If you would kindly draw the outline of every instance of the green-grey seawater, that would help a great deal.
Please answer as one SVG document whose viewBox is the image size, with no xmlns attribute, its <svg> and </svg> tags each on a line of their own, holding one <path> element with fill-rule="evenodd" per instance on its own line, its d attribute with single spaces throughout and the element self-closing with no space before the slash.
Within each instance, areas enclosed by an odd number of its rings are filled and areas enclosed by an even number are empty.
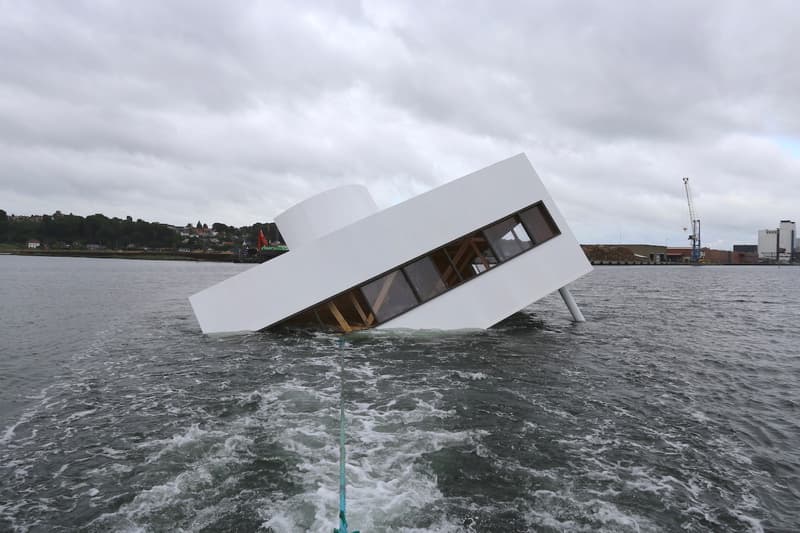
<svg viewBox="0 0 800 533">
<path fill-rule="evenodd" d="M 800 531 L 800 267 L 601 267 L 571 287 L 589 322 L 574 325 L 556 293 L 488 331 L 440 332 L 367 332 L 345 337 L 348 432 L 348 522 L 362 531 Z M 338 337 L 326 333 L 288 332 L 215 337 L 201 335 L 186 297 L 250 265 L 0 256 L 0 531 L 331 531 L 338 523 Z"/>
</svg>

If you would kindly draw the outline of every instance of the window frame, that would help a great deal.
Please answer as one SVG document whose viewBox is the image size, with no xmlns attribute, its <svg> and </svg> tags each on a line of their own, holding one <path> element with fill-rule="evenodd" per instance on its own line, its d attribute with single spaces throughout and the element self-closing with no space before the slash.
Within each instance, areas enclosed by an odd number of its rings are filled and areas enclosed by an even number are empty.
<svg viewBox="0 0 800 533">
<path fill-rule="evenodd" d="M 531 239 L 534 247 L 538 246 L 543 243 L 548 241 L 562 234 L 560 227 L 556 223 L 546 206 L 541 201 L 518 211 L 515 214 L 519 219 Z M 550 228 L 552 234 L 547 238 L 540 241 L 536 241 L 534 233 L 526 221 L 520 214 L 535 208 L 539 208 L 544 210 L 543 214 L 545 221 Z"/>
<path fill-rule="evenodd" d="M 305 313 L 313 313 L 321 325 L 325 322 L 319 319 L 317 309 L 351 291 L 358 291 L 365 302 L 373 318 L 372 322 L 364 327 L 357 327 L 350 330 L 370 329 L 392 320 L 418 307 L 434 300 L 474 279 L 492 271 L 503 264 L 536 249 L 543 244 L 561 235 L 563 233 L 542 199 L 471 231 L 461 236 L 424 253 L 353 286 L 265 327 L 261 331 L 269 330 L 280 326 Z M 367 296 L 363 291 L 364 286 L 390 274 L 395 271 L 399 272 L 416 300 L 416 304 L 384 320 L 379 320 Z M 450 287 L 443 278 L 444 290 L 424 301 L 405 271 L 405 267 L 438 252 L 443 253 L 459 280 Z M 481 272 L 476 272 L 474 276 L 464 279 L 446 248 L 479 233 L 486 241 L 488 247 L 497 262 Z M 514 218 L 527 234 L 530 240 L 531 246 L 502 260 L 490 238 L 486 235 L 485 230 L 510 218 Z M 545 220 L 554 232 L 546 239 L 537 242 L 525 221 L 519 214 L 533 208 L 542 208 Z M 340 329 L 338 331 L 347 333 L 348 331 Z M 481 257 L 486 255 L 481 251 Z"/>
<path fill-rule="evenodd" d="M 528 229 L 519 215 L 519 212 L 527 210 L 525 208 L 486 227 L 481 230 L 485 236 L 498 262 L 498 265 L 510 260 L 534 248 L 536 244 Z M 519 250 L 512 254 L 502 258 L 492 240 L 486 232 L 496 225 L 512 219 L 516 222 L 508 231 L 513 233 L 516 227 L 520 226 L 530 240 L 526 241 L 531 245 L 524 247 L 523 242 L 514 232 L 515 242 L 519 244 Z M 498 240 L 503 240 L 501 236 Z"/>
</svg>

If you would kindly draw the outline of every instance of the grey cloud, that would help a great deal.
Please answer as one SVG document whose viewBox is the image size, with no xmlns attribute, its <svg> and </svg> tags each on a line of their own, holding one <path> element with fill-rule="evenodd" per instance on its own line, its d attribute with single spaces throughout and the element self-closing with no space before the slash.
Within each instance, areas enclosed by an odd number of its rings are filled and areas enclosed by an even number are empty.
<svg viewBox="0 0 800 533">
<path fill-rule="evenodd" d="M 798 159 L 777 144 L 776 138 L 800 139 L 799 72 L 794 66 L 794 3 L 776 2 L 756 6 L 748 2 L 503 2 L 396 4 L 373 2 L 268 3 L 262 2 L 18 2 L 8 2 L 0 27 L 0 207 L 11 212 L 96 211 L 181 223 L 199 219 L 240 224 L 267 219 L 314 192 L 350 181 L 367 185 L 384 206 L 523 150 L 528 155 L 573 224 L 579 238 L 586 241 L 639 240 L 682 244 L 686 216 L 680 177 L 691 176 L 709 242 L 753 241 L 757 228 L 796 217 Z"/>
</svg>

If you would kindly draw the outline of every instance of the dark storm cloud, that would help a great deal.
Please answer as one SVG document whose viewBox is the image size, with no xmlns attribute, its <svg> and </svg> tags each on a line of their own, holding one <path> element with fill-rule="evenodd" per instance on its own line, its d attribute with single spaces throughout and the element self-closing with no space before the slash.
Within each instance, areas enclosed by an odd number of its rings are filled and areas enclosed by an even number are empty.
<svg viewBox="0 0 800 533">
<path fill-rule="evenodd" d="M 632 241 L 682 243 L 687 219 L 681 176 L 690 175 L 709 244 L 727 246 L 733 241 L 754 241 L 757 228 L 774 226 L 780 218 L 797 218 L 799 157 L 791 147 L 800 139 L 799 72 L 794 66 L 797 45 L 791 1 L 756 5 L 746 2 L 495 2 L 399 4 L 344 2 L 312 3 L 246 2 L 3 2 L 0 38 L 0 208 L 19 213 L 66 211 L 140 217 L 175 223 L 202 220 L 241 224 L 267 219 L 314 192 L 351 181 L 368 185 L 381 205 L 388 205 L 520 151 L 526 152 L 583 241 Z"/>
</svg>

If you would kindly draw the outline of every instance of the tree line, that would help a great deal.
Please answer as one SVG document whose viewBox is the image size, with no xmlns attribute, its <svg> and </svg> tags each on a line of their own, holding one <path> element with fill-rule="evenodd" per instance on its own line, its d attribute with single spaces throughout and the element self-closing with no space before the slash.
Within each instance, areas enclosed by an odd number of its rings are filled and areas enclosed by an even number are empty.
<svg viewBox="0 0 800 533">
<path fill-rule="evenodd" d="M 173 227 L 162 223 L 145 221 L 141 219 L 134 220 L 130 215 L 124 219 L 97 214 L 85 217 L 72 214 L 64 214 L 58 211 L 51 215 L 20 217 L 9 216 L 6 211 L 0 209 L 0 243 L 22 247 L 26 246 L 29 240 L 38 240 L 43 245 L 50 248 L 82 247 L 92 244 L 114 249 L 132 248 L 175 249 L 185 244 L 187 239 Z M 215 222 L 211 227 L 219 236 L 218 241 L 238 241 L 235 245 L 240 245 L 242 239 L 254 243 L 261 228 L 269 240 L 282 240 L 274 223 L 260 223 L 239 228 Z M 203 240 L 193 236 L 190 244 L 195 247 L 210 247 Z M 209 227 L 198 222 L 197 229 Z"/>
</svg>

